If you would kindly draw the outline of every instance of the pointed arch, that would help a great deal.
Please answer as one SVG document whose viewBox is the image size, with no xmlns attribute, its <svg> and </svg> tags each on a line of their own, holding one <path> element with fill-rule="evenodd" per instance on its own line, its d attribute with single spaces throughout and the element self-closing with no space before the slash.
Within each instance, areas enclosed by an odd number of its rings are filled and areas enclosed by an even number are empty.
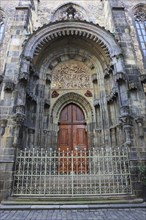
<svg viewBox="0 0 146 220">
<path fill-rule="evenodd" d="M 137 5 L 136 5 L 133 10 L 133 14 L 135 27 L 136 30 L 139 43 L 143 57 L 144 61 L 146 61 L 146 43 L 145 45 L 146 39 L 146 30 L 145 32 L 146 28 L 146 4 L 141 4 L 141 3 Z"/>
<path fill-rule="evenodd" d="M 52 119 L 54 120 L 53 123 L 58 122 L 60 113 L 65 106 L 70 103 L 73 103 L 77 105 L 83 110 L 85 117 L 86 121 L 91 123 L 93 119 L 93 110 L 90 104 L 86 99 L 86 98 L 79 94 L 72 92 L 68 92 L 70 93 L 67 93 L 58 98 L 54 105 L 53 106 L 51 112 Z"/>
</svg>

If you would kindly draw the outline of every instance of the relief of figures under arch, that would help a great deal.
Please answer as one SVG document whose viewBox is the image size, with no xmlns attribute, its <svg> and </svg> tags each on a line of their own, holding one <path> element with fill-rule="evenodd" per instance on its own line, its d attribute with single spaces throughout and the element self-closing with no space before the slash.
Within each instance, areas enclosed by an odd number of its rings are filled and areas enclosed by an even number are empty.
<svg viewBox="0 0 146 220">
<path fill-rule="evenodd" d="M 65 62 L 56 67 L 53 72 L 52 77 L 52 89 L 82 89 L 91 88 L 91 82 L 90 69 L 79 61 L 68 61 L 70 62 Z"/>
</svg>

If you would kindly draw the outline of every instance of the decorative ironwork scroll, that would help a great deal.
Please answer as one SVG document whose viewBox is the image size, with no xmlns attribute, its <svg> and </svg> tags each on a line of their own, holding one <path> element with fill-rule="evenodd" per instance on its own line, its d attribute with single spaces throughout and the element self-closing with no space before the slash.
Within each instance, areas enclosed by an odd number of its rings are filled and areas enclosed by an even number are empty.
<svg viewBox="0 0 146 220">
<path fill-rule="evenodd" d="M 34 149 L 30 150 L 26 149 L 22 151 L 18 150 L 16 157 L 15 171 L 14 173 L 13 190 L 12 195 L 22 196 L 23 195 L 31 195 L 36 196 L 40 195 L 47 196 L 74 196 L 97 195 L 105 195 L 128 194 L 132 193 L 130 176 L 130 172 L 128 156 L 128 152 L 127 148 L 121 149 L 117 148 L 115 149 L 106 149 L 82 151 L 78 150 L 65 152 L 59 151 L 57 152 L 52 150 L 48 151 L 43 150 L 38 151 Z"/>
</svg>

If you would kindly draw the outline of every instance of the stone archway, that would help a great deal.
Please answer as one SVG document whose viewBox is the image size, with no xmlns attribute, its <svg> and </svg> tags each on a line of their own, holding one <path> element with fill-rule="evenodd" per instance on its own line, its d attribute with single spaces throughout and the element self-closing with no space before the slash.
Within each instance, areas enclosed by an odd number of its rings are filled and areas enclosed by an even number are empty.
<svg viewBox="0 0 146 220">
<path fill-rule="evenodd" d="M 60 114 L 63 108 L 67 105 L 72 103 L 73 104 L 77 105 L 83 112 L 85 117 L 86 125 L 86 129 L 88 136 L 88 146 L 92 147 L 93 145 L 93 141 L 91 141 L 91 133 L 93 133 L 93 129 L 92 129 L 94 121 L 94 111 L 92 107 L 86 98 L 79 94 L 74 92 L 70 92 L 68 93 L 67 93 L 58 98 L 54 104 L 51 110 L 51 121 L 53 125 L 53 129 L 54 127 L 55 129 L 53 133 L 55 133 L 54 136 L 53 143 L 57 143 L 54 145 L 54 149 L 56 145 L 57 146 L 58 133 L 59 129 L 58 125 Z"/>
<path fill-rule="evenodd" d="M 81 95 L 74 92 L 70 92 L 63 95 L 59 98 L 57 100 L 53 106 L 51 112 L 51 116 L 53 119 L 53 123 L 58 123 L 59 115 L 63 107 L 68 104 L 72 102 L 73 103 L 77 104 L 83 111 L 85 115 L 85 120 L 86 118 L 87 123 L 92 123 L 93 121 L 93 110 L 90 104 L 86 99 L 86 98 Z"/>
<path fill-rule="evenodd" d="M 98 147 L 107 145 L 108 147 L 113 142 L 115 146 L 115 140 L 117 129 L 112 126 L 116 126 L 117 120 L 119 116 L 117 111 L 114 117 L 112 112 L 122 99 L 117 96 L 119 95 L 115 82 L 123 78 L 124 72 L 120 55 L 121 51 L 116 41 L 110 33 L 97 25 L 84 21 L 70 20 L 72 21 L 59 21 L 49 24 L 32 34 L 25 46 L 22 56 L 19 79 L 18 92 L 16 108 L 16 113 L 20 106 L 25 106 L 27 101 L 27 106 L 32 106 L 26 109 L 26 115 L 25 132 L 31 144 L 26 143 L 25 147 L 31 146 L 39 148 L 45 146 L 45 148 L 49 146 L 56 148 L 57 143 L 58 117 L 59 113 L 65 104 L 67 104 L 71 102 L 76 103 L 83 109 L 87 122 L 87 127 L 89 136 L 88 140 L 90 146 L 94 146 Z M 81 80 L 77 79 L 75 80 L 80 82 L 72 87 L 71 83 L 69 88 L 61 86 L 62 87 L 52 87 L 52 80 L 56 81 L 57 78 L 53 79 L 54 75 L 54 71 L 65 71 L 66 64 L 73 81 L 80 71 L 83 71 L 83 77 L 86 77 L 86 81 L 90 81 L 90 83 L 80 87 Z M 56 77 L 65 76 L 60 72 Z M 112 79 L 114 86 L 112 89 L 110 83 Z M 121 94 L 125 88 L 122 84 Z M 77 69 L 76 74 L 73 73 L 74 69 Z M 72 63 L 73 69 L 70 68 L 70 63 Z M 110 120 L 115 124 L 110 124 Z M 115 139 L 111 140 L 113 135 Z M 63 81 L 59 81 L 59 83 L 63 83 Z M 112 119 L 116 116 L 116 120 Z M 58 66 L 61 68 L 58 70 Z"/>
</svg>

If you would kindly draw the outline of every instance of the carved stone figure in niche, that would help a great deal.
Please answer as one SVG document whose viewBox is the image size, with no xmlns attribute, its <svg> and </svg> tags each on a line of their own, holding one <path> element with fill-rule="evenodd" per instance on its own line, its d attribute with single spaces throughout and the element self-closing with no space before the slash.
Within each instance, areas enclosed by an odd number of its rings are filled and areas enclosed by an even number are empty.
<svg viewBox="0 0 146 220">
<path fill-rule="evenodd" d="M 89 88 L 91 87 L 90 70 L 85 65 L 80 62 L 76 61 L 72 61 L 70 62 L 66 62 L 59 65 L 54 69 L 52 77 L 52 89 L 76 89 L 83 88 L 81 89 Z"/>
<path fill-rule="evenodd" d="M 76 9 L 72 7 L 74 6 L 70 6 L 64 13 L 63 11 L 62 17 L 61 15 L 60 20 L 74 20 L 72 19 L 77 20 L 82 20 L 83 19 L 83 15 L 82 17 L 81 13 L 80 13 L 75 10 Z"/>
<path fill-rule="evenodd" d="M 66 4 L 59 8 L 54 14 L 52 20 L 85 20 L 86 16 L 87 18 L 86 12 L 83 8 L 75 4 L 69 4 L 71 3 L 67 4 Z"/>
</svg>

